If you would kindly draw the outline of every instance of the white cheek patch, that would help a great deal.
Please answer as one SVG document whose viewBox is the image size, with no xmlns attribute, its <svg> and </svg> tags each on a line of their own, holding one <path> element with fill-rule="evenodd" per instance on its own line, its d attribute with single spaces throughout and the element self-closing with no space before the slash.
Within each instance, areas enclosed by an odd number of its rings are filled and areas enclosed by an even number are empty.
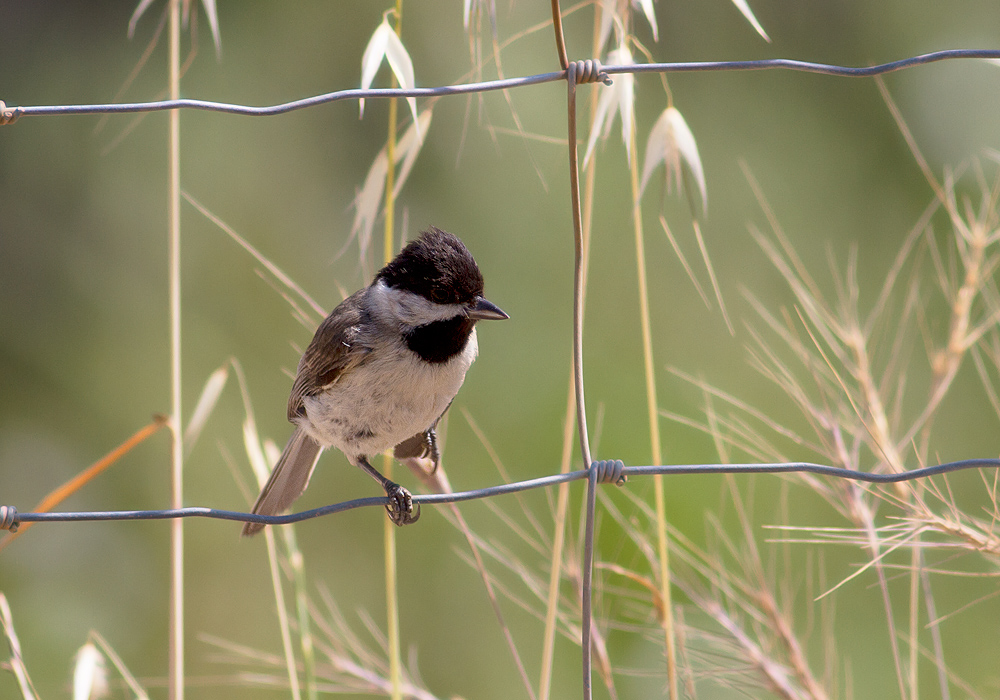
<svg viewBox="0 0 1000 700">
<path fill-rule="evenodd" d="M 439 321 L 446 320 L 465 314 L 465 308 L 459 304 L 438 304 L 411 292 L 389 287 L 380 279 L 372 289 L 370 295 L 372 311 L 384 320 L 412 327 L 416 327 Z"/>
</svg>

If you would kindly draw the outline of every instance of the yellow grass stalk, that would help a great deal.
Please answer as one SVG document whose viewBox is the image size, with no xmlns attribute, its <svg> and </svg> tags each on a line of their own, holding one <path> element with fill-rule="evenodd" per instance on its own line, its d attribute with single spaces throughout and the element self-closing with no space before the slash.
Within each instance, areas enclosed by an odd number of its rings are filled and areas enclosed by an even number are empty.
<svg viewBox="0 0 1000 700">
<path fill-rule="evenodd" d="M 387 628 L 391 690 L 392 700 L 402 700 L 401 673 L 401 662 L 397 583 L 395 525 L 387 518 L 383 518 L 387 613 Z M 395 153 L 397 122 L 397 100 L 390 97 L 387 135 L 387 151 L 388 165 L 386 177 L 384 216 L 385 220 L 383 260 L 386 264 L 391 261 L 394 251 L 394 199 Z M 395 0 L 395 30 L 398 37 L 401 33 L 402 0 Z M 392 479 L 392 457 L 387 453 L 384 457 L 383 474 L 388 478 Z M 396 87 L 396 80 L 393 76 L 391 86 Z"/>
<path fill-rule="evenodd" d="M 170 323 L 171 389 L 171 508 L 183 508 L 183 427 L 181 411 L 181 360 L 180 317 L 181 313 L 180 274 L 180 146 L 179 109 L 169 111 L 169 259 L 168 263 Z M 184 655 L 184 542 L 183 518 L 171 520 L 171 559 L 169 670 L 168 695 L 171 700 L 183 700 L 185 688 Z M 169 12 L 169 93 L 172 100 L 179 99 L 181 10 L 180 0 L 171 0 Z"/>
<path fill-rule="evenodd" d="M 633 220 L 637 260 L 637 278 L 639 289 L 640 316 L 647 400 L 647 409 L 650 429 L 652 465 L 661 465 L 661 448 L 650 322 L 642 221 L 637 156 L 630 159 L 630 179 L 633 201 Z M 669 694 L 670 700 L 677 700 L 678 696 L 675 639 L 673 624 L 663 475 L 654 475 L 654 483 L 658 549 L 660 594 L 663 601 L 663 622 Z M 630 153 L 637 154 L 635 132 L 633 128 L 630 138 Z"/>
</svg>

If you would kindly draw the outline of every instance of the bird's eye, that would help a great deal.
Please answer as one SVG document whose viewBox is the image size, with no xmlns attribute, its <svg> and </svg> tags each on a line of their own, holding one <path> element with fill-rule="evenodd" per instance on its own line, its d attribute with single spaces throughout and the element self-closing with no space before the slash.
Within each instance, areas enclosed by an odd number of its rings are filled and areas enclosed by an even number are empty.
<svg viewBox="0 0 1000 700">
<path fill-rule="evenodd" d="M 434 302 L 441 303 L 445 303 L 447 300 L 447 293 L 442 289 L 438 288 L 431 291 L 431 297 Z"/>
</svg>

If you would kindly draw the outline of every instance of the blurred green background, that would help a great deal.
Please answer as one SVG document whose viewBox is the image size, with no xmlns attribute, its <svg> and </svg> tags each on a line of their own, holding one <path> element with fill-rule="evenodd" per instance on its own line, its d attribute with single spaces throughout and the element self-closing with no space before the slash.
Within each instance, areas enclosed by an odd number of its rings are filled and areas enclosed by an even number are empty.
<svg viewBox="0 0 1000 700">
<path fill-rule="evenodd" d="M 34 117 L 0 129 L 0 502 L 24 510 L 170 406 L 167 301 L 167 116 L 155 113 L 135 123 L 132 118 Z M 747 288 L 774 308 L 790 302 L 786 286 L 747 233 L 748 222 L 767 227 L 739 165 L 743 160 L 758 179 L 794 246 L 828 291 L 827 251 L 843 264 L 851 244 L 859 248 L 862 293 L 871 300 L 905 235 L 933 196 L 871 80 L 764 72 L 671 75 L 673 98 L 697 138 L 708 184 L 709 210 L 702 227 L 737 334 L 701 302 L 656 221 L 661 197 L 654 186 L 645 196 L 647 257 L 660 406 L 697 418 L 701 394 L 664 371 L 668 365 L 705 379 L 785 421 L 796 422 L 792 408 L 746 361 Z M 501 480 L 463 411 L 483 429 L 514 480 L 558 470 L 571 340 L 572 238 L 565 145 L 511 135 L 513 120 L 502 93 L 442 100 L 396 215 L 408 238 L 431 223 L 461 235 L 483 268 L 488 294 L 512 319 L 480 328 L 481 353 L 449 417 L 445 463 L 455 489 L 482 487 Z M 352 101 L 259 119 L 183 111 L 181 185 L 329 308 L 366 281 L 354 246 L 336 260 L 351 227 L 351 201 L 385 139 L 387 103 L 370 100 L 362 122 Z M 0 554 L 0 589 L 10 600 L 26 663 L 43 698 L 66 697 L 74 650 L 97 628 L 160 698 L 167 654 L 168 525 L 156 522 L 37 526 Z M 945 48 L 996 48 L 1000 39 L 1000 7 L 993 1 L 751 3 L 773 43 L 763 43 L 728 0 L 693 3 L 658 2 L 659 43 L 640 22 L 637 34 L 660 61 L 790 58 L 862 66 Z M 243 365 L 261 434 L 283 445 L 288 377 L 310 335 L 261 276 L 254 260 L 188 204 L 182 204 L 184 405 L 188 416 L 208 375 L 233 356 Z M 200 6 L 196 56 L 181 85 L 185 97 L 264 106 L 358 85 L 362 51 L 387 6 L 368 2 L 220 3 L 222 54 L 217 60 Z M 524 694 L 477 575 L 461 558 L 465 540 L 430 508 L 418 525 L 398 532 L 403 650 L 414 647 L 427 686 L 441 697 L 508 698 Z M 627 169 L 617 124 L 599 156 L 586 339 L 588 406 L 598 455 L 645 465 L 649 457 Z M 0 2 L 0 96 L 9 106 L 111 102 L 153 35 L 164 3 L 153 3 L 131 41 L 125 35 L 134 2 Z M 278 691 L 229 686 L 222 678 L 233 673 L 199 637 L 206 634 L 277 653 L 280 648 L 263 540 L 240 541 L 234 524 L 189 520 L 186 552 L 189 698 L 286 697 Z M 887 77 L 887 84 L 936 174 L 999 145 L 1000 67 L 972 61 L 923 66 Z M 353 624 L 362 608 L 383 626 L 382 513 L 370 508 L 303 524 L 297 530 L 311 580 L 329 589 Z M 233 380 L 186 465 L 186 503 L 234 510 L 246 505 L 223 453 L 250 479 L 241 441 L 242 406 Z M 838 640 L 858 697 L 881 697 L 895 688 L 878 593 L 869 575 L 838 603 Z M 459 3 L 405 3 L 403 37 L 422 87 L 465 81 L 472 67 Z M 164 430 L 61 507 L 70 510 L 164 508 L 169 502 L 168 437 Z M 935 424 L 941 460 L 996 455 L 996 418 L 967 366 L 965 398 Z M 511 91 L 510 99 L 527 133 L 565 139 L 565 86 L 553 83 Z M 721 478 L 685 478 L 668 481 L 670 521 L 698 541 L 705 536 L 704 513 L 719 505 Z M 964 640 L 961 615 L 946 630 L 949 662 L 977 689 L 996 691 L 995 637 Z M 330 452 L 298 508 L 377 493 L 369 479 Z M 507 77 L 558 70 L 551 31 L 546 29 L 514 41 L 502 54 Z M 663 421 L 666 461 L 714 462 L 711 442 L 691 429 Z M 548 18 L 547 2 L 498 3 L 497 31 L 502 41 Z M 123 99 L 141 101 L 163 97 L 167 65 L 165 36 Z M 637 78 L 639 148 L 666 102 L 657 76 Z M 542 626 L 514 604 L 503 603 L 534 680 Z M 527 548 L 479 502 L 462 508 L 479 532 L 518 552 Z M 578 648 L 558 640 L 555 689 L 560 698 L 578 695 Z M 662 207 L 689 260 L 699 258 L 684 201 L 668 196 Z M 571 59 L 589 55 L 592 8 L 583 8 L 566 21 Z M 611 652 L 622 666 L 657 668 L 655 653 L 621 636 Z M 828 508 L 798 489 L 793 510 L 806 525 L 828 516 Z M 663 687 L 656 677 L 620 679 L 622 697 L 643 697 Z M 861 554 L 830 550 L 831 577 L 842 576 Z M 974 608 L 973 617 L 998 619 L 995 600 Z M 650 480 L 635 480 L 628 488 L 652 501 Z M 601 533 L 609 553 L 619 536 L 609 520 Z M 3 674 L 0 697 L 17 697 L 13 679 Z M 525 496 L 537 514 L 547 508 L 543 494 Z M 954 479 L 958 490 L 977 487 L 971 475 Z"/>
</svg>

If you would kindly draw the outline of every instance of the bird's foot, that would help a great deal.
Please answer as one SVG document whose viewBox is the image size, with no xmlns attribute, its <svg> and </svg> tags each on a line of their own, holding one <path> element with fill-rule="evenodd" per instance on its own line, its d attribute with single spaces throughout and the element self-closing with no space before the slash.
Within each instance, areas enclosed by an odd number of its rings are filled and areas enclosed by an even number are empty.
<svg viewBox="0 0 1000 700">
<path fill-rule="evenodd" d="M 414 511 L 411 492 L 394 482 L 388 481 L 385 485 L 386 494 L 391 502 L 385 506 L 389 519 L 396 525 L 401 527 L 416 522 L 420 516 L 420 508 L 419 503 Z"/>
</svg>

